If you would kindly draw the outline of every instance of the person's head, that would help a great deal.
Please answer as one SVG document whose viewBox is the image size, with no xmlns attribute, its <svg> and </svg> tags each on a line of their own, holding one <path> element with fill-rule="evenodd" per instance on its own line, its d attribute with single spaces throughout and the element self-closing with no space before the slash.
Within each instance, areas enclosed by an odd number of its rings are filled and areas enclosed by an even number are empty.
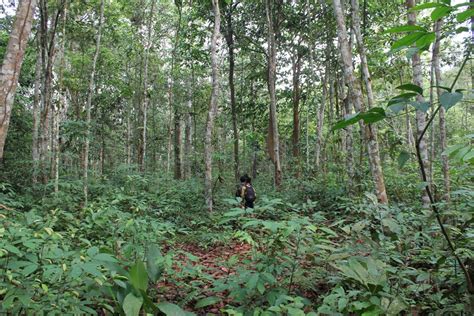
<svg viewBox="0 0 474 316">
<path fill-rule="evenodd" d="M 247 179 L 246 175 L 244 175 L 240 177 L 240 181 L 241 183 L 245 183 Z"/>
</svg>

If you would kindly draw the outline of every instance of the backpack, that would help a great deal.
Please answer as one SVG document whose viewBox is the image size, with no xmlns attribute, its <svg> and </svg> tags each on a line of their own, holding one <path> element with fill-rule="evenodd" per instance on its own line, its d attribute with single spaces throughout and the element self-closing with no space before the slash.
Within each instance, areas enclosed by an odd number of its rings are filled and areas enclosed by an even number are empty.
<svg viewBox="0 0 474 316">
<path fill-rule="evenodd" d="M 247 185 L 246 187 L 245 194 L 245 200 L 248 202 L 254 202 L 256 198 L 255 190 L 254 189 L 251 185 Z"/>
</svg>

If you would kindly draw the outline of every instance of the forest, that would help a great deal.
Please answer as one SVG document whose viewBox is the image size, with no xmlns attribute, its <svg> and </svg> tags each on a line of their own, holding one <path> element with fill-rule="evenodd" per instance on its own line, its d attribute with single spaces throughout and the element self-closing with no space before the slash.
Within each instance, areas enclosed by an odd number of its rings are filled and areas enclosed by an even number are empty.
<svg viewBox="0 0 474 316">
<path fill-rule="evenodd" d="M 0 309 L 0 315 L 225 315 L 232 316 L 311 315 L 474 315 L 474 60 L 474 0 L 1 0 L 0 5 Z"/>
</svg>

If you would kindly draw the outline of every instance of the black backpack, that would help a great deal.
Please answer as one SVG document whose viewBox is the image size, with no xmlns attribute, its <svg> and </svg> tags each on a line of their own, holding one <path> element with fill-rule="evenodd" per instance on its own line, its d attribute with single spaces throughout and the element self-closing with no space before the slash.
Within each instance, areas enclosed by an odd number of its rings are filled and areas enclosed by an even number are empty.
<svg viewBox="0 0 474 316">
<path fill-rule="evenodd" d="M 251 185 L 247 185 L 246 187 L 245 196 L 245 200 L 248 202 L 254 202 L 256 198 L 255 190 L 254 189 Z"/>
</svg>

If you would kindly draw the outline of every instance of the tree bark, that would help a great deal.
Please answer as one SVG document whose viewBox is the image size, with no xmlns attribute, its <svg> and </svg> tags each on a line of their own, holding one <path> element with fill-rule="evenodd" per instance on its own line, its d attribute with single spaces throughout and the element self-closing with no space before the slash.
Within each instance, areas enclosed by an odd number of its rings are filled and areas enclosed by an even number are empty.
<svg viewBox="0 0 474 316">
<path fill-rule="evenodd" d="M 377 198 L 380 203 L 386 204 L 388 203 L 388 199 L 385 186 L 383 173 L 379 150 L 379 146 L 377 136 L 377 131 L 376 127 L 368 123 L 365 127 L 365 137 L 367 142 L 369 157 L 369 162 L 373 180 L 375 186 Z M 353 23 L 353 27 L 360 54 L 362 73 L 367 93 L 368 107 L 370 110 L 374 105 L 375 101 L 372 89 L 370 73 L 368 67 L 367 56 L 363 39 L 360 27 L 360 17 L 358 0 L 351 0 L 352 5 Z"/>
<path fill-rule="evenodd" d="M 292 151 L 293 158 L 296 163 L 296 177 L 298 178 L 300 174 L 300 133 L 301 135 L 300 126 L 300 108 L 299 110 L 300 102 L 300 82 L 301 60 L 301 55 L 297 46 L 294 50 L 292 58 L 292 78 L 293 88 L 292 93 L 293 115 L 293 127 L 292 140 L 293 144 Z"/>
<path fill-rule="evenodd" d="M 212 87 L 211 98 L 208 113 L 206 124 L 204 147 L 205 173 L 205 195 L 206 205 L 209 211 L 213 211 L 213 199 L 212 176 L 212 156 L 213 152 L 212 143 L 212 137 L 215 117 L 217 113 L 219 91 L 218 72 L 218 58 L 217 53 L 218 47 L 218 43 L 220 36 L 220 17 L 219 0 L 212 0 L 212 4 L 214 13 L 214 28 L 211 43 L 211 55 L 212 77 Z"/>
<path fill-rule="evenodd" d="M 275 87 L 276 79 L 276 44 L 274 26 L 273 0 L 266 0 L 266 13 L 268 32 L 267 36 L 268 52 L 268 87 L 270 98 L 269 111 L 270 109 L 269 130 L 269 145 L 270 156 L 274 164 L 274 183 L 276 188 L 279 189 L 281 185 L 282 177 L 282 173 L 280 161 L 279 139 L 276 103 L 276 91 Z"/>
<path fill-rule="evenodd" d="M 40 106 L 40 99 L 42 70 L 42 66 L 41 47 L 39 37 L 37 40 L 37 56 L 35 72 L 34 92 L 33 111 L 33 120 L 32 143 L 32 163 L 33 161 L 32 180 L 35 185 L 38 181 L 39 155 L 39 133 L 40 115 L 41 111 Z"/>
<path fill-rule="evenodd" d="M 176 56 L 180 32 L 181 26 L 182 14 L 182 10 L 180 5 L 178 5 L 178 22 L 175 36 L 174 49 L 173 47 L 171 66 L 171 77 L 169 93 L 170 93 L 169 98 L 170 106 L 172 106 L 174 111 L 173 115 L 174 129 L 174 179 L 182 179 L 182 160 L 181 149 L 182 145 L 181 122 L 181 115 L 178 103 L 174 103 L 174 81 L 176 62 Z"/>
<path fill-rule="evenodd" d="M 420 55 L 417 52 L 412 55 L 413 83 L 416 85 L 422 87 L 423 83 L 421 63 Z M 418 140 L 425 127 L 426 123 L 426 115 L 423 111 L 417 110 L 416 113 L 416 117 L 417 138 Z M 426 141 L 422 138 L 417 145 L 419 146 L 421 156 L 425 171 L 428 165 L 428 153 Z M 415 6 L 415 0 L 406 0 L 406 4 L 408 11 L 408 25 L 416 25 L 416 11 L 410 11 L 410 7 L 411 8 Z M 430 201 L 425 189 L 423 189 L 421 195 L 422 193 L 422 201 L 424 206 L 428 207 Z M 416 100 L 421 103 L 425 101 L 423 96 L 417 94 Z M 431 181 L 428 177 L 428 183 Z"/>
<path fill-rule="evenodd" d="M 5 140 L 6 141 L 14 99 L 19 77 L 25 51 L 29 35 L 31 31 L 33 17 L 36 6 L 36 0 L 21 0 L 18 5 L 15 19 L 6 50 L 0 72 L 0 162 L 3 161 Z"/>
<path fill-rule="evenodd" d="M 143 84 L 143 98 L 142 100 L 143 104 L 142 108 L 143 116 L 142 144 L 141 154 L 140 169 L 141 172 L 145 172 L 146 168 L 147 137 L 147 128 L 149 95 L 148 88 L 148 69 L 149 51 L 152 44 L 151 42 L 152 32 L 152 23 L 154 11 L 155 2 L 154 0 L 151 2 L 151 6 L 150 13 L 147 28 L 147 36 L 145 44 L 144 55 L 144 61 Z"/>
<path fill-rule="evenodd" d="M 235 93 L 234 74 L 235 63 L 234 50 L 234 34 L 232 22 L 233 1 L 231 0 L 228 6 L 226 17 L 226 35 L 225 37 L 229 52 L 229 75 L 228 79 L 229 83 L 232 120 L 233 136 L 234 176 L 236 181 L 240 180 L 239 179 L 240 168 L 239 163 L 239 135 L 237 123 L 237 114 Z"/>
<path fill-rule="evenodd" d="M 439 118 L 440 140 L 440 147 L 442 166 L 443 179 L 444 187 L 444 197 L 445 201 L 450 202 L 450 184 L 449 167 L 449 163 L 448 156 L 444 152 L 447 148 L 447 141 L 446 118 L 446 112 L 443 106 L 439 111 Z M 441 33 L 442 20 L 438 20 L 435 24 L 435 29 L 436 39 L 433 48 L 432 62 L 433 64 L 436 85 L 438 86 L 442 84 L 441 79 L 440 62 L 439 53 L 440 49 Z M 441 95 L 441 89 L 436 87 L 438 101 Z"/>
<path fill-rule="evenodd" d="M 91 113 L 91 108 L 92 98 L 95 88 L 95 82 L 96 66 L 98 58 L 100 51 L 101 37 L 103 20 L 104 12 L 104 0 L 101 0 L 100 5 L 100 14 L 96 39 L 96 47 L 93 59 L 91 73 L 89 83 L 87 99 L 86 108 L 86 135 L 84 149 L 84 159 L 83 182 L 84 202 L 84 206 L 87 206 L 88 200 L 88 182 L 89 160 L 90 135 Z"/>
</svg>

